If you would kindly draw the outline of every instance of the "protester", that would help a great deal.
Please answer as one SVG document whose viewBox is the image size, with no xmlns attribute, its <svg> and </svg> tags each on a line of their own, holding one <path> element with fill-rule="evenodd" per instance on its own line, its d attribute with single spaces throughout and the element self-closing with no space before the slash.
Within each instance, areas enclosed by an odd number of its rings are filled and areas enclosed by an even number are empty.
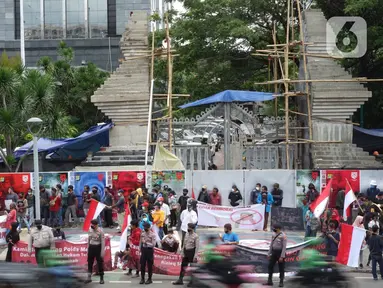
<svg viewBox="0 0 383 288">
<path fill-rule="evenodd" d="M 250 196 L 250 204 L 257 204 L 258 197 L 261 192 L 261 184 L 259 183 L 257 183 L 255 189 L 252 190 Z"/>
<path fill-rule="evenodd" d="M 234 207 L 239 206 L 241 203 L 243 199 L 241 194 L 236 185 L 233 185 L 232 188 L 231 192 L 229 194 L 228 198 L 231 206 Z"/>
<path fill-rule="evenodd" d="M 372 261 L 372 273 L 374 280 L 378 280 L 377 271 L 377 264 L 379 264 L 381 278 L 383 279 L 383 257 L 382 253 L 383 249 L 383 241 L 381 237 L 378 234 L 379 227 L 375 225 L 375 226 L 372 227 L 372 233 L 369 239 L 368 244 Z"/>
<path fill-rule="evenodd" d="M 188 193 L 188 189 L 184 188 L 186 189 L 183 189 L 183 195 L 180 196 L 178 200 L 178 204 L 180 205 L 180 213 L 181 213 L 185 210 L 187 209 L 187 202 L 189 198 Z"/>
<path fill-rule="evenodd" d="M 7 212 L 7 230 L 9 231 L 11 227 L 11 224 L 17 222 L 19 224 L 17 221 L 17 211 L 15 202 L 10 204 L 10 209 L 9 213 Z"/>
<path fill-rule="evenodd" d="M 180 243 L 179 242 L 175 237 L 173 229 L 169 229 L 167 235 L 165 235 L 161 242 L 162 246 L 162 250 L 167 251 L 173 253 L 177 252 L 179 248 Z"/>
<path fill-rule="evenodd" d="M 185 236 L 188 231 L 189 224 L 191 224 L 196 225 L 196 224 L 198 221 L 198 217 L 196 212 L 192 209 L 192 205 L 189 205 L 188 204 L 187 209 L 182 212 L 180 217 L 182 234 L 182 247 L 184 244 Z"/>
<path fill-rule="evenodd" d="M 169 205 L 168 205 L 164 202 L 164 198 L 163 197 L 159 197 L 161 198 L 158 198 L 158 202 L 161 206 L 161 210 L 163 211 L 165 215 L 165 219 L 163 227 L 164 234 L 166 235 L 168 231 L 169 218 L 170 218 L 171 213 Z M 161 238 L 162 240 L 162 237 Z"/>
<path fill-rule="evenodd" d="M 208 203 L 209 203 L 209 195 L 207 190 L 207 186 L 205 185 L 201 187 L 203 188 L 202 189 L 199 194 L 198 199 L 199 202 Z"/>
<path fill-rule="evenodd" d="M 61 207 L 61 198 L 56 194 L 57 192 L 56 188 L 52 187 L 51 192 L 50 201 L 49 201 L 50 221 L 50 226 L 53 227 L 59 224 L 59 218 L 58 220 L 59 212 L 59 211 Z"/>
<path fill-rule="evenodd" d="M 39 257 L 39 253 L 44 250 L 55 249 L 54 244 L 54 236 L 52 230 L 52 229 L 47 226 L 43 225 L 41 220 L 36 220 L 35 223 L 35 227 L 32 228 L 28 239 L 28 253 L 31 254 L 32 252 L 32 246 L 34 247 L 35 253 L 36 261 L 38 264 L 42 264 L 41 261 L 41 257 Z"/>
<path fill-rule="evenodd" d="M 274 224 L 273 230 L 274 234 L 272 237 L 268 254 L 269 259 L 268 272 L 268 281 L 264 284 L 267 286 L 273 286 L 273 282 L 272 280 L 274 268 L 275 264 L 278 263 L 280 276 L 280 280 L 279 287 L 283 287 L 284 285 L 285 260 L 287 243 L 287 239 L 286 235 L 281 231 L 283 227 L 279 224 Z"/>
<path fill-rule="evenodd" d="M 73 185 L 69 185 L 68 188 L 67 204 L 67 208 L 65 212 L 65 226 L 69 226 L 70 218 L 71 217 L 73 217 L 74 221 L 74 226 L 76 227 L 78 224 L 77 212 L 78 204 L 78 200 L 75 194 L 73 189 L 74 189 Z"/>
<path fill-rule="evenodd" d="M 27 212 L 29 223 L 28 221 L 29 227 L 31 227 L 34 221 L 35 203 L 35 197 L 31 188 L 29 188 L 28 191 L 27 198 L 28 208 Z"/>
<path fill-rule="evenodd" d="M 264 231 L 267 231 L 267 228 L 269 216 L 271 210 L 271 206 L 273 203 L 273 198 L 271 194 L 267 191 L 267 187 L 266 186 L 262 186 L 262 190 L 258 197 L 257 203 L 260 204 L 265 205 L 264 224 Z"/>
<path fill-rule="evenodd" d="M 338 232 L 336 232 L 335 227 L 335 223 L 334 223 L 330 221 L 329 228 L 328 232 L 325 234 L 326 238 L 326 241 L 327 255 L 330 256 L 335 259 L 338 253 L 338 247 L 340 239 L 340 236 Z"/>
<path fill-rule="evenodd" d="M 379 194 L 380 190 L 381 189 L 377 188 L 377 184 L 376 180 L 371 180 L 370 185 L 370 186 L 367 190 L 367 196 L 368 200 L 373 201 L 377 198 L 375 197 Z"/>
<path fill-rule="evenodd" d="M 156 226 L 158 230 L 158 235 L 160 239 L 162 239 L 164 235 L 164 231 L 163 230 L 164 224 L 166 217 L 165 213 L 162 209 L 161 211 L 161 204 L 157 202 L 154 206 L 155 206 L 155 210 L 152 213 L 153 221 L 153 225 L 157 225 Z M 145 223 L 144 226 L 145 228 Z"/>
<path fill-rule="evenodd" d="M 113 196 L 111 192 L 109 187 L 105 187 L 104 190 L 105 195 L 104 198 L 103 202 L 106 206 L 104 209 L 104 213 L 105 227 L 113 228 L 113 224 L 112 209 L 111 207 L 113 206 L 114 202 Z"/>
<path fill-rule="evenodd" d="M 150 226 L 152 226 L 152 221 L 150 221 L 149 214 L 144 213 L 142 216 L 142 218 L 139 223 L 139 228 L 142 230 L 144 230 L 144 225 L 145 223 L 149 223 Z"/>
<path fill-rule="evenodd" d="M 43 185 L 39 187 L 40 191 L 40 199 L 41 217 L 45 219 L 44 220 L 43 224 L 46 225 L 50 224 L 49 223 L 50 210 L 49 209 L 50 195 Z"/>
<path fill-rule="evenodd" d="M 369 221 L 368 226 L 369 229 L 367 230 L 371 230 L 373 228 L 371 227 L 378 226 L 376 227 L 380 228 L 380 224 L 378 218 L 378 214 L 376 213 L 372 213 L 372 219 Z"/>
<path fill-rule="evenodd" d="M 359 212 L 359 214 L 354 221 L 353 226 L 356 227 L 364 229 L 364 220 L 363 213 L 361 212 Z M 359 259 L 359 267 L 362 268 L 363 268 L 363 251 L 361 246 L 360 250 Z"/>
<path fill-rule="evenodd" d="M 128 261 L 130 254 L 130 246 L 128 242 L 124 251 L 118 251 L 115 253 L 114 260 L 113 268 L 114 270 L 117 269 L 118 260 L 120 259 L 120 262 L 121 260 L 123 270 L 126 270 L 127 261 Z"/>
<path fill-rule="evenodd" d="M 53 235 L 56 240 L 66 240 L 65 232 L 61 229 L 61 226 L 57 225 L 56 224 L 56 228 L 55 226 L 53 230 L 52 228 L 52 231 Z"/>
<path fill-rule="evenodd" d="M 316 237 L 317 233 L 317 232 L 319 229 L 320 223 L 318 218 L 316 218 L 314 214 L 309 210 L 306 213 L 305 220 L 306 218 L 306 229 L 305 238 L 312 237 Z"/>
<path fill-rule="evenodd" d="M 131 216 L 133 220 L 137 220 L 138 218 L 138 210 L 141 209 L 142 201 L 142 189 L 140 188 L 136 189 L 138 190 L 133 190 L 130 195 L 130 210 Z"/>
<path fill-rule="evenodd" d="M 185 273 L 185 269 L 189 264 L 190 263 L 197 262 L 197 261 L 196 257 L 199 249 L 199 236 L 194 232 L 195 226 L 193 223 L 188 223 L 187 226 L 187 232 L 185 236 L 185 238 L 182 245 L 182 254 L 181 252 L 182 258 L 181 269 L 180 273 L 179 278 L 176 282 L 173 282 L 173 285 L 184 285 L 183 280 Z"/>
<path fill-rule="evenodd" d="M 11 222 L 11 229 L 6 235 L 6 242 L 8 246 L 8 248 L 6 256 L 6 262 L 12 262 L 12 247 L 20 241 L 20 238 L 18 230 L 17 232 L 18 224 L 17 222 L 13 222 L 12 224 Z"/>
<path fill-rule="evenodd" d="M 28 203 L 23 192 L 22 191 L 19 195 L 20 197 L 17 201 L 16 203 L 17 207 L 17 222 L 19 223 L 20 227 L 21 229 L 24 223 L 28 230 L 29 232 L 30 228 L 27 218 Z"/>
<path fill-rule="evenodd" d="M 278 183 L 276 183 L 273 185 L 273 189 L 271 193 L 273 197 L 274 205 L 277 206 L 282 206 L 283 196 L 283 190 L 280 189 Z"/>
<path fill-rule="evenodd" d="M 141 235 L 141 229 L 138 227 L 139 225 L 137 220 L 132 220 L 130 223 L 131 229 L 131 233 L 128 239 L 128 243 L 131 245 L 138 247 L 139 247 L 140 243 Z M 136 270 L 135 277 L 139 277 L 139 269 L 140 271 L 139 263 L 135 263 L 136 267 Z M 131 267 L 126 275 L 132 275 L 132 270 Z"/>
<path fill-rule="evenodd" d="M 214 205 L 222 206 L 222 199 L 220 194 L 218 190 L 218 188 L 214 187 L 212 192 L 210 193 L 209 198 L 209 204 Z"/>
<path fill-rule="evenodd" d="M 83 205 L 82 207 L 84 212 L 84 216 L 85 218 L 89 210 L 91 195 L 90 191 L 90 187 L 87 185 L 85 185 L 82 194 Z"/>
<path fill-rule="evenodd" d="M 104 259 L 105 251 L 105 236 L 102 230 L 98 227 L 99 222 L 95 218 L 91 222 L 91 229 L 88 233 L 88 276 L 86 281 L 85 279 L 85 283 L 89 283 L 92 282 L 91 277 L 92 276 L 94 260 L 96 260 L 98 265 L 98 272 L 100 276 L 100 284 L 104 284 Z"/>
<path fill-rule="evenodd" d="M 345 193 L 346 192 L 342 189 L 338 191 L 336 198 L 336 202 L 335 207 L 340 215 L 343 215 L 344 205 Z"/>
<path fill-rule="evenodd" d="M 376 197 L 373 202 L 380 205 L 383 205 L 383 191 L 380 191 Z"/>
<path fill-rule="evenodd" d="M 237 234 L 233 232 L 232 231 L 232 225 L 229 223 L 224 225 L 224 232 L 223 236 L 222 234 L 219 235 L 221 240 L 226 244 L 232 245 L 236 245 L 239 244 L 239 238 Z"/>
<path fill-rule="evenodd" d="M 141 256 L 140 260 L 141 270 L 141 279 L 140 284 L 151 284 L 152 282 L 153 267 L 154 257 L 154 248 L 156 244 L 156 235 L 150 229 L 150 224 L 145 222 L 144 226 L 144 230 L 141 234 L 141 238 L 140 242 L 141 246 Z M 148 278 L 145 283 L 145 272 L 147 266 L 148 272 Z M 159 210 L 159 206 L 157 206 L 158 208 Z"/>
<path fill-rule="evenodd" d="M 306 194 L 306 200 L 308 201 L 308 205 L 309 205 L 314 202 L 318 198 L 320 194 L 316 189 L 313 183 L 311 183 L 308 185 L 308 189 L 309 189 Z"/>
<path fill-rule="evenodd" d="M 64 199 L 63 200 L 64 195 L 61 183 L 56 185 L 56 190 L 57 190 L 56 194 L 60 199 L 60 207 L 58 213 L 57 212 L 58 224 L 61 226 L 63 226 L 63 216 L 65 216 L 64 213 L 63 205 Z"/>
<path fill-rule="evenodd" d="M 177 210 L 178 208 L 177 197 L 174 191 L 170 191 L 169 194 L 169 198 L 170 216 L 170 227 L 176 227 L 177 223 Z"/>
<path fill-rule="evenodd" d="M 7 200 L 11 200 L 13 202 L 11 203 L 16 203 L 18 199 L 18 197 L 16 193 L 14 191 L 12 187 L 9 187 L 8 190 L 8 192 L 5 199 Z"/>
<path fill-rule="evenodd" d="M 117 202 L 109 208 L 112 208 L 110 209 L 117 208 L 118 218 L 118 225 L 117 229 L 120 233 L 121 232 L 121 228 L 123 225 L 123 223 L 125 215 L 125 198 L 123 194 L 123 190 L 121 188 L 118 192 L 118 196 L 119 198 Z"/>
</svg>

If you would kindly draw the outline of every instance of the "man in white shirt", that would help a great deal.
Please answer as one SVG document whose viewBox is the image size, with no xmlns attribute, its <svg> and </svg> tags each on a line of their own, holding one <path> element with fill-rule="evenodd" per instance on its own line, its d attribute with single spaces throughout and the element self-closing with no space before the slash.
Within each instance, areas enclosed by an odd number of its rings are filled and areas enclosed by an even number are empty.
<svg viewBox="0 0 383 288">
<path fill-rule="evenodd" d="M 191 205 L 188 203 L 187 209 L 182 212 L 180 216 L 181 223 L 182 237 L 182 247 L 183 247 L 185 235 L 188 231 L 188 224 L 190 223 L 195 225 L 198 221 L 198 217 L 196 212 L 192 209 L 192 205 Z"/>
<path fill-rule="evenodd" d="M 169 205 L 163 202 L 164 200 L 164 198 L 163 197 L 159 197 L 158 200 L 161 206 L 161 210 L 165 213 L 165 220 L 163 228 L 165 236 L 166 235 L 168 234 L 168 229 L 169 219 L 171 214 Z"/>
</svg>

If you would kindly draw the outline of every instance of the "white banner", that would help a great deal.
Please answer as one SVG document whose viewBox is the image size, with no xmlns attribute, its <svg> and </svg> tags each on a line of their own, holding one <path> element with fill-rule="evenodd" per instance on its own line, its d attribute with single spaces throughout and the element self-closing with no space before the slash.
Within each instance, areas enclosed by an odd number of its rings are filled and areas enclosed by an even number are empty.
<svg viewBox="0 0 383 288">
<path fill-rule="evenodd" d="M 259 230 L 263 230 L 265 206 L 260 204 L 244 207 L 235 208 L 231 207 L 223 206 L 217 206 L 201 203 L 199 202 L 197 207 L 198 209 L 198 225 L 204 226 L 215 227 L 222 227 L 228 223 L 232 224 L 233 229 L 237 228 L 244 229 Z"/>
<path fill-rule="evenodd" d="M 6 244 L 6 239 L 7 221 L 7 217 L 6 215 L 2 215 L 1 217 L 0 215 L 0 245 L 2 245 Z"/>
</svg>

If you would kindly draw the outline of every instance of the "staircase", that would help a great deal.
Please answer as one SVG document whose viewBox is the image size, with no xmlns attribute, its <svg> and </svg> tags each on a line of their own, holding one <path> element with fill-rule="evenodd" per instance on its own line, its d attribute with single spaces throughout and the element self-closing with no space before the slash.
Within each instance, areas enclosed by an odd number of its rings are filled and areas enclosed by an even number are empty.
<svg viewBox="0 0 383 288">
<path fill-rule="evenodd" d="M 369 155 L 361 149 L 352 144 L 352 124 L 345 124 L 345 120 L 350 120 L 354 112 L 369 99 L 373 95 L 365 87 L 357 82 L 311 82 L 310 87 L 312 104 L 313 130 L 313 138 L 317 141 L 340 141 L 343 143 L 313 144 L 311 150 L 314 169 L 341 168 L 368 168 L 381 167 L 374 157 Z M 305 41 L 315 45 L 307 45 L 307 53 L 316 54 L 328 55 L 326 47 L 335 47 L 335 43 L 326 43 L 326 27 L 327 21 L 323 13 L 318 9 L 312 9 L 304 11 L 304 26 Z M 351 79 L 352 77 L 335 59 L 327 58 L 307 57 L 307 67 L 310 80 L 319 79 Z"/>
<path fill-rule="evenodd" d="M 110 146 L 105 151 L 101 151 L 90 157 L 82 163 L 81 167 L 76 167 L 76 170 L 87 170 L 86 166 L 95 170 L 99 167 L 104 170 L 111 169 L 118 170 L 118 168 L 130 169 L 134 166 L 136 168 L 145 164 L 145 149 L 147 133 L 147 125 L 149 109 L 150 88 L 149 69 L 149 58 L 143 56 L 148 55 L 148 13 L 145 11 L 132 11 L 128 21 L 127 28 L 122 37 L 120 43 L 121 52 L 123 56 L 123 60 L 116 70 L 94 94 L 91 98 L 92 103 L 115 124 L 110 133 Z"/>
</svg>

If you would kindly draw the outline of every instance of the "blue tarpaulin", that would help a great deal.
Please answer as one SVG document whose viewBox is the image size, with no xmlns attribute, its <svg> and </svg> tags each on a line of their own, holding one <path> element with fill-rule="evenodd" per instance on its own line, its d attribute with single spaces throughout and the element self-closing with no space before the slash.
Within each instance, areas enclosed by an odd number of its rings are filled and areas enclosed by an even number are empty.
<svg viewBox="0 0 383 288">
<path fill-rule="evenodd" d="M 261 102 L 266 101 L 273 100 L 275 97 L 273 93 L 250 91 L 228 90 L 221 92 L 209 97 L 190 103 L 180 106 L 181 109 L 198 106 L 224 102 Z"/>
<path fill-rule="evenodd" d="M 75 138 L 61 139 L 54 139 L 40 138 L 38 141 L 38 151 L 41 152 L 52 153 L 49 158 L 57 160 L 71 160 L 84 159 L 87 155 L 88 152 L 97 152 L 102 147 L 109 147 L 109 131 L 114 124 L 110 123 L 92 127 L 82 134 Z M 32 154 L 34 149 L 30 149 L 33 144 L 32 141 L 24 145 L 14 152 L 14 157 L 19 158 L 25 155 L 27 153 Z"/>
</svg>

